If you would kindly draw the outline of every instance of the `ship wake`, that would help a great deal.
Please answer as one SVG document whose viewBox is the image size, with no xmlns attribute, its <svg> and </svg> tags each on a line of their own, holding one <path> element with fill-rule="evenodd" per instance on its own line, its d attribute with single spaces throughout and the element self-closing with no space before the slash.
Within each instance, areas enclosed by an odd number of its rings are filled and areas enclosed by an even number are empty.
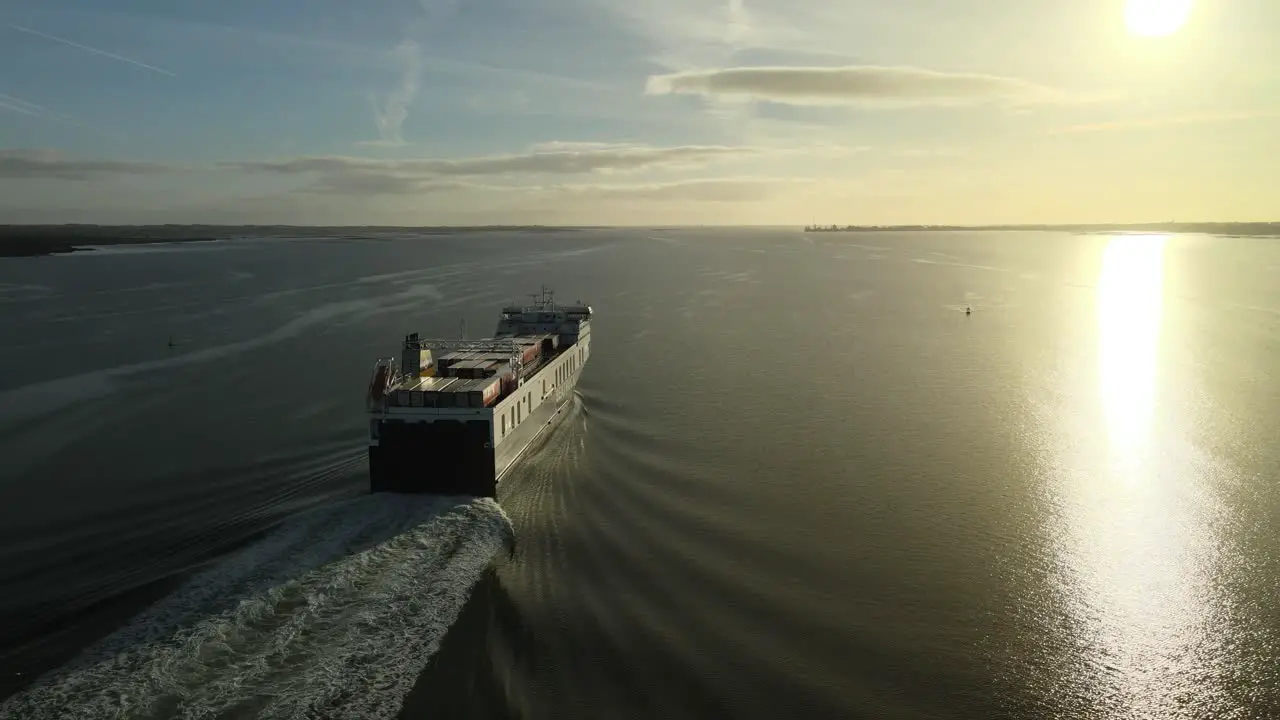
<svg viewBox="0 0 1280 720">
<path fill-rule="evenodd" d="M 0 705 L 0 718 L 51 718 L 340 717 L 395 718 L 403 700 L 494 557 L 513 545 L 513 532 L 508 518 L 493 500 L 378 494 L 330 505 L 287 521 L 269 534 L 208 569 L 73 660 Z"/>
</svg>

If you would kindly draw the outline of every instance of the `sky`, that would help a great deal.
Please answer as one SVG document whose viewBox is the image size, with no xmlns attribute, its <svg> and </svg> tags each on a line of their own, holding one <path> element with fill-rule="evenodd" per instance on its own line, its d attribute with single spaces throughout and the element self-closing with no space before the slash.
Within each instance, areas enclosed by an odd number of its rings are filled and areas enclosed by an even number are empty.
<svg viewBox="0 0 1280 720">
<path fill-rule="evenodd" d="M 1280 3 L 1275 0 L 513 0 L 220 0 L 0 0 L 0 222 L 195 223 L 334 225 L 559 224 L 623 225 L 941 224 L 1280 220 Z"/>
</svg>

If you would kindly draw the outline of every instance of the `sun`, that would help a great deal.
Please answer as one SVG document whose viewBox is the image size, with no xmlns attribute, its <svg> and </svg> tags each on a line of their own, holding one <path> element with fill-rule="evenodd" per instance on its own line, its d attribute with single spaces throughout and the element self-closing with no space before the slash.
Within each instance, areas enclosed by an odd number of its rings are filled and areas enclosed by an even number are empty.
<svg viewBox="0 0 1280 720">
<path fill-rule="evenodd" d="M 1165 36 L 1174 33 L 1185 24 L 1191 12 L 1195 0 L 1127 0 L 1126 11 L 1126 22 L 1130 31 L 1135 35 L 1149 37 Z"/>
</svg>

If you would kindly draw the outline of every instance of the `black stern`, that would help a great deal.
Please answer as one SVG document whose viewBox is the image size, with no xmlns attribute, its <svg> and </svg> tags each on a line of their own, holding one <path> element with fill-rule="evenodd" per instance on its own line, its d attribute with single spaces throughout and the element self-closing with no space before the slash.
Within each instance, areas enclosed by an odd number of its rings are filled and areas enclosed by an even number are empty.
<svg viewBox="0 0 1280 720">
<path fill-rule="evenodd" d="M 429 422 L 417 422 L 386 419 L 378 421 L 377 444 L 369 447 L 370 491 L 496 497 L 495 457 L 491 441 L 491 423 L 486 420 L 454 420 L 442 419 Z"/>
</svg>

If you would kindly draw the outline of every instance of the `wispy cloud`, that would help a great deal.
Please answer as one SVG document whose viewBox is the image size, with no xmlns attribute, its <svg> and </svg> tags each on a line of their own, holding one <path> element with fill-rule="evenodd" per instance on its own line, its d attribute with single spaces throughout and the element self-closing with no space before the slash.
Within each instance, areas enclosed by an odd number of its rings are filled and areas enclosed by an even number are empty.
<svg viewBox="0 0 1280 720">
<path fill-rule="evenodd" d="M 374 97 L 375 123 L 380 140 L 357 142 L 364 145 L 399 146 L 404 144 L 403 126 L 409 115 L 411 106 L 418 95 L 426 58 L 422 42 L 433 32 L 439 30 L 456 10 L 459 0 L 419 0 L 420 14 L 401 23 L 402 40 L 390 51 L 389 56 L 398 73 L 396 85 L 382 98 Z M 471 70 L 482 70 L 481 66 L 460 63 Z M 432 67 L 437 65 L 436 58 L 432 58 Z"/>
<path fill-rule="evenodd" d="M 299 192 L 318 194 L 333 194 L 349 196 L 400 195 L 417 195 L 455 190 L 474 189 L 479 187 L 469 183 L 443 180 L 436 178 L 394 173 L 384 173 L 364 171 L 325 173 L 311 183 L 299 189 Z"/>
<path fill-rule="evenodd" d="M 649 94 L 682 94 L 749 99 L 796 105 L 879 105 L 883 106 L 968 104 L 989 101 L 1028 102 L 1047 102 L 1065 99 L 1064 93 L 1017 78 L 967 73 L 951 73 L 906 67 L 856 66 L 830 67 L 742 67 L 681 72 L 649 77 L 646 90 Z"/>
<path fill-rule="evenodd" d="M 746 155 L 756 151 L 747 148 L 720 146 L 690 146 L 658 147 L 597 143 L 553 143 L 538 146 L 527 153 L 451 159 L 419 159 L 393 160 L 340 156 L 310 156 L 270 160 L 223 163 L 224 167 L 247 171 L 294 175 L 315 175 L 317 180 L 306 188 L 313 192 L 351 192 L 399 194 L 449 188 L 450 179 L 515 175 L 562 175 L 636 171 L 660 167 L 696 166 L 717 158 Z"/>
<path fill-rule="evenodd" d="M 63 44 L 92 53 L 137 66 L 151 71 L 169 76 L 177 76 L 174 72 L 159 67 L 103 50 L 85 45 L 66 39 L 14 24 L 8 24 L 11 29 Z"/>
<path fill-rule="evenodd" d="M 87 180 L 96 177 L 126 174 L 150 174 L 172 170 L 172 167 L 156 163 L 133 161 L 93 160 L 67 157 L 56 151 L 44 149 L 11 149 L 0 151 L 0 178 L 29 179 Z"/>
<path fill-rule="evenodd" d="M 1221 112 L 1111 121 L 1105 122 L 1073 125 L 1053 130 L 1050 134 L 1070 134 L 1141 129 L 1151 128 L 1222 123 L 1268 118 L 1280 116 L 1280 110 L 1266 111 Z"/>
<path fill-rule="evenodd" d="M 551 191 L 579 197 L 586 196 L 602 199 L 648 201 L 684 201 L 726 203 L 762 201 L 771 197 L 787 187 L 808 184 L 815 181 L 808 179 L 789 179 L 745 177 L 741 178 L 720 178 L 694 179 L 655 183 L 621 184 L 578 184 L 553 187 Z"/>
<path fill-rule="evenodd" d="M 548 141 L 535 144 L 528 149 L 530 153 L 580 152 L 606 151 L 611 149 L 629 146 L 624 144 L 594 141 Z"/>
<path fill-rule="evenodd" d="M 606 171 L 631 171 L 661 166 L 696 165 L 715 158 L 753 153 L 749 148 L 722 146 L 689 146 L 657 147 L 629 145 L 603 145 L 591 148 L 539 150 L 522 154 L 490 156 L 452 160 L 427 161 L 426 169 L 437 174 L 458 176 L 521 173 L 573 174 Z"/>
<path fill-rule="evenodd" d="M 603 143 L 559 143 L 519 154 L 505 155 L 483 155 L 476 158 L 438 159 L 384 160 L 337 155 L 307 156 L 274 160 L 254 160 L 223 164 L 233 168 L 279 173 L 374 172 L 414 173 L 443 177 L 498 176 L 502 174 L 564 174 L 636 170 L 666 165 L 689 165 L 724 156 L 751 154 L 749 148 L 712 145 L 686 145 L 671 147 L 653 147 L 641 145 L 611 145 Z"/>
<path fill-rule="evenodd" d="M 418 93 L 422 70 L 422 53 L 418 42 L 406 40 L 398 44 L 391 53 L 399 68 L 399 82 L 380 102 L 376 101 L 375 120 L 382 144 L 400 145 L 404 143 L 402 132 L 402 127 L 409 114 L 409 108 Z"/>
</svg>

